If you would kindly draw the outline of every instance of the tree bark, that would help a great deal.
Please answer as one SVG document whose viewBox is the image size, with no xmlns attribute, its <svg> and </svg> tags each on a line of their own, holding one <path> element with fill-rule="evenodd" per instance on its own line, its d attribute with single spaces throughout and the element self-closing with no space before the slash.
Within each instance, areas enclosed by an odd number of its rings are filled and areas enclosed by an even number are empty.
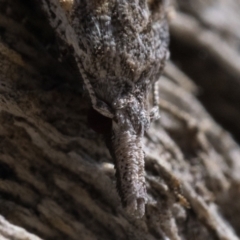
<svg viewBox="0 0 240 240">
<path fill-rule="evenodd" d="M 48 3 L 53 2 L 65 14 L 58 1 L 0 0 L 0 215 L 0 239 L 67 239 L 71 240 L 114 239 L 143 239 L 200 240 L 211 239 L 238 240 L 240 232 L 240 147 L 230 134 L 235 134 L 236 139 L 240 139 L 239 114 L 240 71 L 239 36 L 238 26 L 239 14 L 234 1 L 206 1 L 205 5 L 200 1 L 175 2 L 176 11 L 169 7 L 170 27 L 172 38 L 171 47 L 172 61 L 168 63 L 164 75 L 159 82 L 161 118 L 151 126 L 145 137 L 145 167 L 149 202 L 146 206 L 146 214 L 141 220 L 130 216 L 122 209 L 116 186 L 114 165 L 104 141 L 104 136 L 96 133 L 89 127 L 89 111 L 91 107 L 73 56 L 73 51 L 57 32 L 46 12 Z M 224 24 L 218 24 L 217 17 L 226 15 L 226 8 L 233 18 L 225 20 Z M 95 124 L 102 126 L 100 118 L 96 118 Z M 182 193 L 175 187 L 181 185 Z M 216 14 L 211 18 L 210 10 Z M 57 14 L 52 10 L 51 15 Z"/>
</svg>

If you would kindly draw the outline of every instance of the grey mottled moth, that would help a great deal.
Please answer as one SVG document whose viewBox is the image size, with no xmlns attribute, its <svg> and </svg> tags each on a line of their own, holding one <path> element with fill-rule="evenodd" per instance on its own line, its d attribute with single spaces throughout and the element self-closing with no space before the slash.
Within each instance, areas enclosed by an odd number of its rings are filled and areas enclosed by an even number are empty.
<svg viewBox="0 0 240 240">
<path fill-rule="evenodd" d="M 168 54 L 168 42 L 169 38 L 166 17 L 163 0 L 74 0 L 71 16 L 72 25 L 78 38 L 78 44 L 81 51 L 81 56 L 78 56 L 78 62 L 81 68 L 81 73 L 90 96 L 93 108 L 101 114 L 112 119 L 112 128 L 111 147 L 115 159 L 117 182 L 117 187 L 123 204 L 129 213 L 133 214 L 140 217 L 144 215 L 147 198 L 144 172 L 144 163 L 143 140 L 144 133 L 148 128 L 151 121 L 158 118 L 157 94 L 156 83 L 160 76 Z M 152 108 L 149 107 L 148 98 L 148 94 L 153 90 L 155 98 Z"/>
<path fill-rule="evenodd" d="M 42 0 L 44 8 L 48 15 L 51 24 L 63 40 L 73 47 L 78 66 L 91 100 L 93 108 L 102 115 L 111 119 L 112 123 L 111 138 L 111 151 L 115 161 L 117 184 L 117 188 L 123 204 L 129 213 L 139 217 L 144 215 L 147 200 L 144 165 L 143 139 L 144 133 L 149 127 L 151 121 L 159 117 L 157 81 L 160 77 L 166 60 L 169 54 L 168 47 L 169 36 L 164 4 L 165 0 L 73 0 L 70 19 L 72 27 L 57 0 Z M 153 103 L 151 108 L 149 102 L 149 94 L 153 90 Z"/>
</svg>

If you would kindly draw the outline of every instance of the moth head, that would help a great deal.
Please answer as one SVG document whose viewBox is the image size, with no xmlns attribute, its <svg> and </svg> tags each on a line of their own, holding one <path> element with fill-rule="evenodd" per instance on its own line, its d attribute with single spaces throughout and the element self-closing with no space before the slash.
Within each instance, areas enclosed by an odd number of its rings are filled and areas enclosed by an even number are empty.
<svg viewBox="0 0 240 240">
<path fill-rule="evenodd" d="M 118 100 L 117 102 L 113 103 L 114 112 L 114 116 L 112 120 L 112 128 L 114 132 L 122 131 L 123 132 L 127 131 L 129 134 L 134 135 L 143 136 L 144 132 L 149 128 L 150 122 L 150 116 L 148 112 L 145 108 L 144 103 L 140 101 L 135 97 L 131 97 L 131 98 L 127 100 L 123 99 Z"/>
</svg>

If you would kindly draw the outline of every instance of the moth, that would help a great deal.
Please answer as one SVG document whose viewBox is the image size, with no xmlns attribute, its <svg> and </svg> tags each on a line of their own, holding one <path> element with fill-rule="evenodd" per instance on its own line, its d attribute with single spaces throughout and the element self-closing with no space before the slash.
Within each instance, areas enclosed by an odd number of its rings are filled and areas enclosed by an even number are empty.
<svg viewBox="0 0 240 240">
<path fill-rule="evenodd" d="M 143 141 L 144 133 L 149 127 L 151 121 L 159 118 L 159 111 L 157 103 L 157 84 L 169 53 L 168 47 L 169 41 L 169 34 L 164 0 L 74 0 L 71 15 L 71 24 L 77 36 L 78 45 L 81 51 L 78 61 L 81 70 L 81 74 L 90 97 L 93 108 L 105 117 L 110 118 L 112 123 L 111 138 L 111 152 L 115 161 L 117 188 L 122 201 L 123 205 L 130 214 L 140 217 L 144 215 L 147 198 L 145 179 Z M 152 91 L 154 96 L 152 107 L 149 103 L 149 96 Z"/>
<path fill-rule="evenodd" d="M 78 37 L 78 43 L 82 53 L 79 60 L 82 69 L 81 73 L 90 96 L 93 108 L 101 114 L 111 119 L 112 123 L 112 141 L 111 146 L 116 168 L 117 186 L 123 205 L 129 213 L 140 217 L 144 215 L 147 198 L 145 181 L 143 140 L 144 132 L 149 128 L 150 122 L 159 117 L 159 112 L 157 104 L 157 84 L 166 60 L 169 54 L 168 48 L 169 36 L 165 10 L 163 1 L 159 0 L 74 0 L 71 18 L 73 27 Z M 155 91 L 154 105 L 150 108 L 148 100 L 150 91 Z"/>
</svg>

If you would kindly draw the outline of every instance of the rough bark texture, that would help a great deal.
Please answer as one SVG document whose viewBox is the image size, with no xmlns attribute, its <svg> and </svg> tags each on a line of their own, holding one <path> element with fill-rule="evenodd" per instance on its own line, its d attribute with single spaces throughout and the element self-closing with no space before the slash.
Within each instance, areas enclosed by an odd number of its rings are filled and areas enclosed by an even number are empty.
<svg viewBox="0 0 240 240">
<path fill-rule="evenodd" d="M 233 140 L 231 133 L 240 140 L 240 129 L 239 98 L 240 94 L 239 14 L 240 4 L 236 1 L 210 0 L 206 1 L 192 0 L 175 2 L 176 12 L 170 9 L 172 43 L 171 48 L 172 59 L 165 71 L 165 75 L 159 83 L 160 95 L 161 120 L 152 125 L 145 138 L 146 165 L 145 165 L 149 203 L 146 208 L 146 215 L 140 220 L 127 215 L 122 208 L 115 186 L 114 165 L 105 144 L 103 136 L 95 133 L 88 127 L 89 100 L 82 88 L 82 81 L 71 51 L 54 30 L 41 6 L 40 1 L 14 0 L 0 0 L 0 215 L 0 239 L 77 239 L 91 240 L 96 239 L 143 239 L 200 240 L 211 239 L 238 240 L 240 235 L 240 146 Z M 181 186 L 183 195 L 191 207 L 177 191 L 178 182 Z M 96 125 L 102 121 L 97 117 Z"/>
</svg>

